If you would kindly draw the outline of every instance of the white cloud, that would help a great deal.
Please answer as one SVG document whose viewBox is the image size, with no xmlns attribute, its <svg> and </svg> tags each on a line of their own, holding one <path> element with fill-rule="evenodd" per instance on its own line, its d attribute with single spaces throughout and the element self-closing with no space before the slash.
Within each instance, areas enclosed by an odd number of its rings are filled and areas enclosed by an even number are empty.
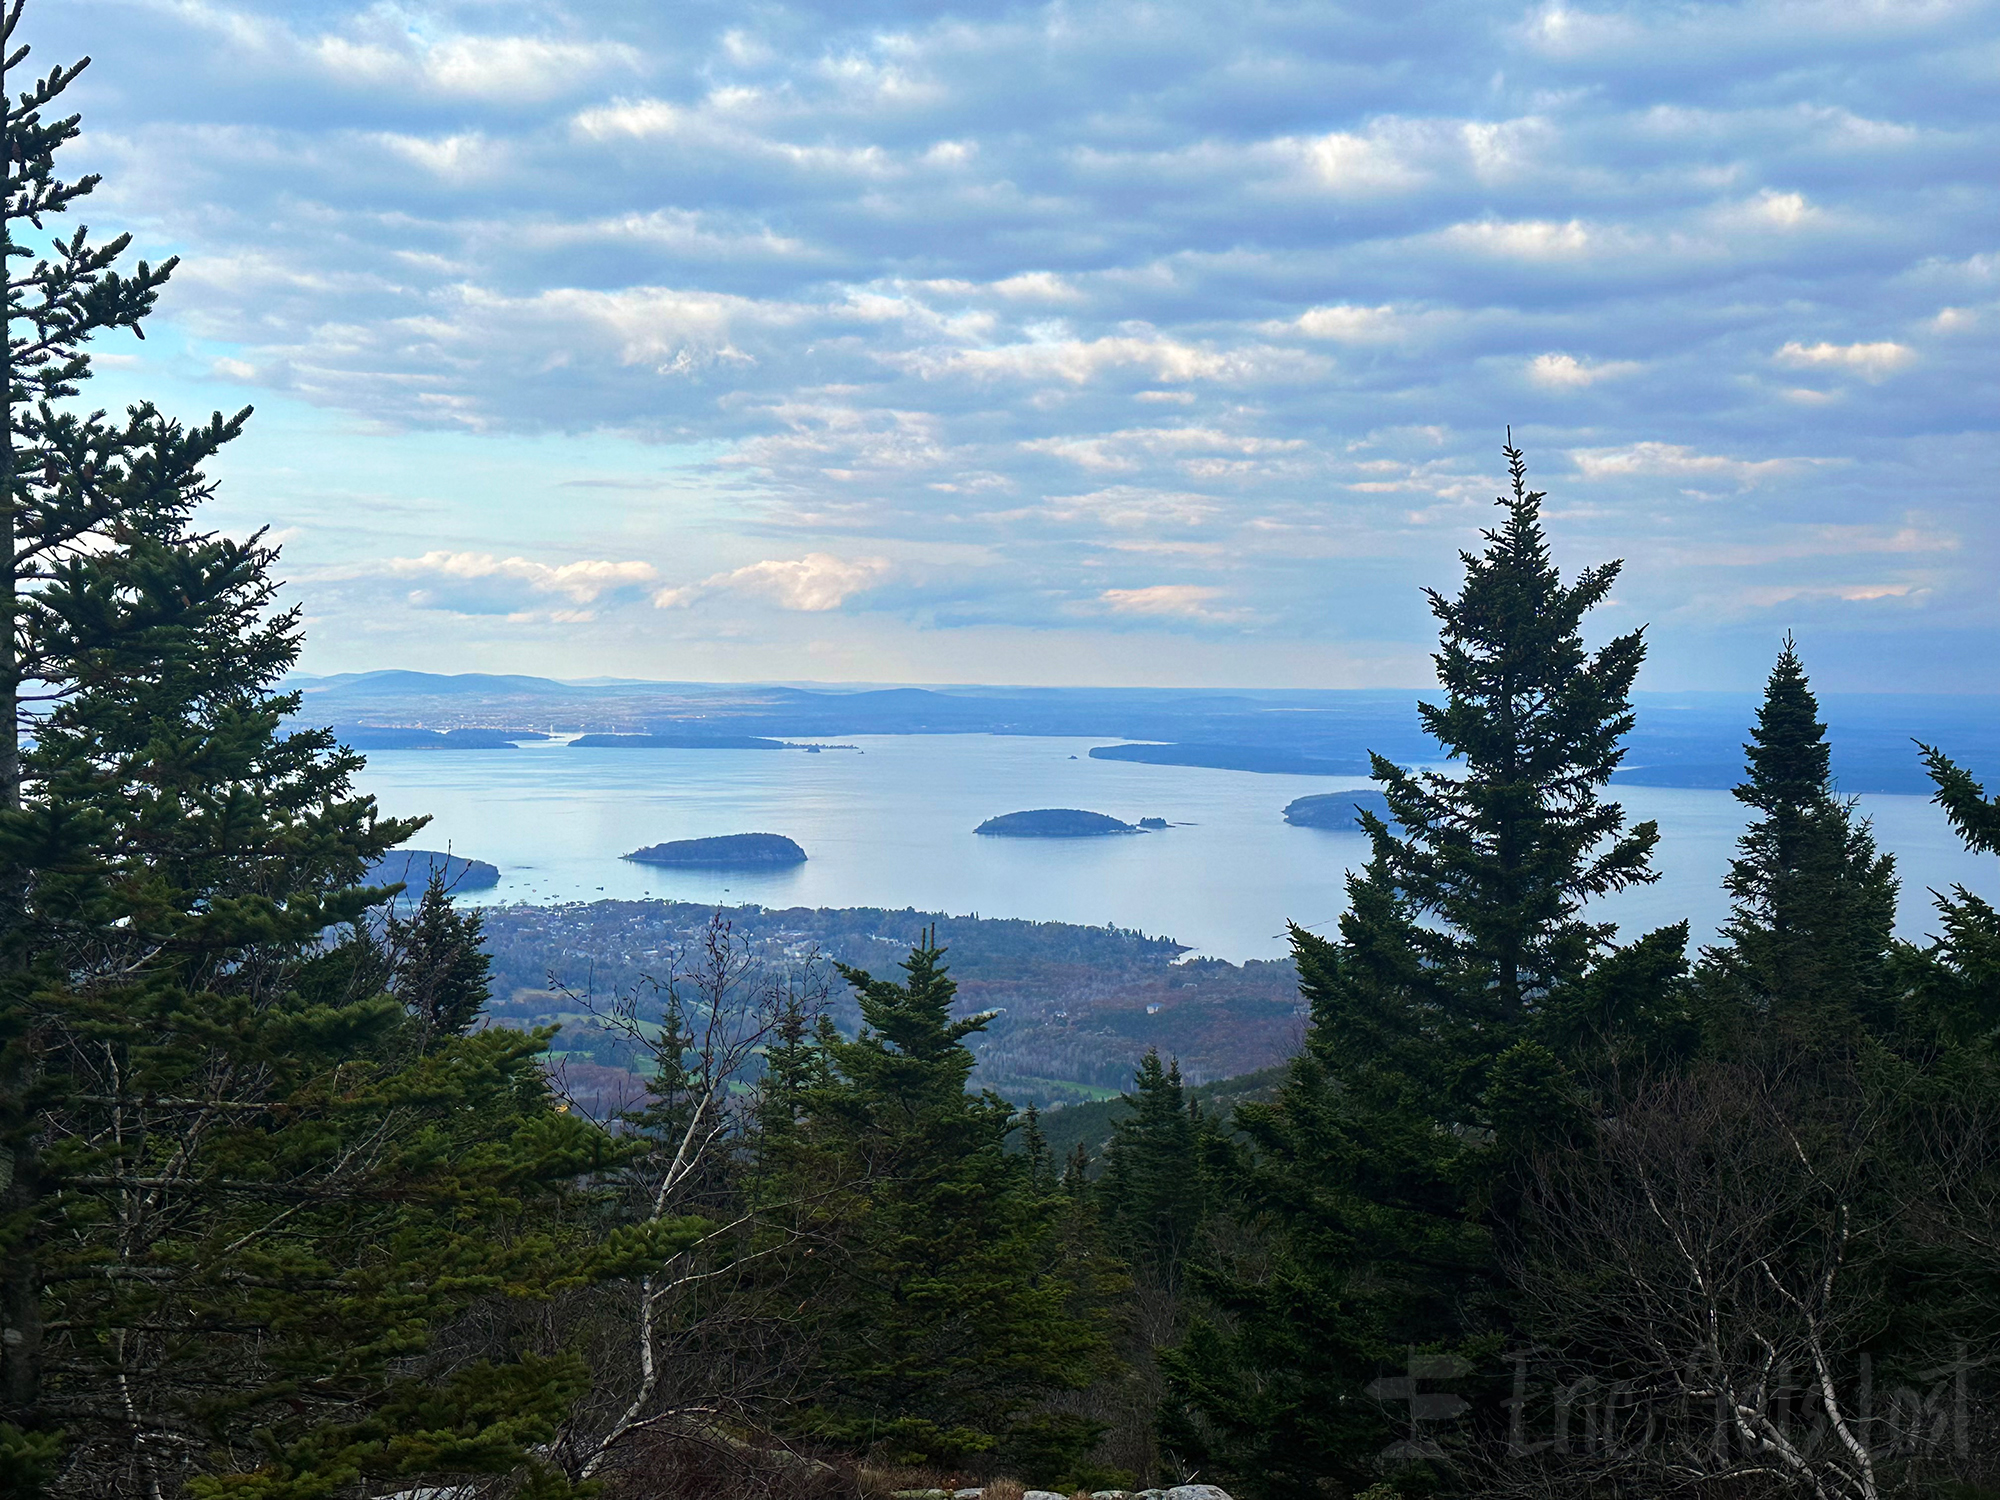
<svg viewBox="0 0 2000 1500">
<path fill-rule="evenodd" d="M 1116 336 L 1092 340 L 1048 339 L 984 349 L 919 354 L 907 361 L 927 375 L 961 372 L 985 377 L 1006 376 L 1031 380 L 1059 379 L 1080 386 L 1113 369 L 1133 369 L 1148 379 L 1169 382 L 1250 378 L 1282 360 L 1279 351 L 1247 350 L 1216 350 L 1160 337 Z"/>
<path fill-rule="evenodd" d="M 1823 342 L 1808 345 L 1794 340 L 1783 345 L 1774 357 L 1779 364 L 1798 369 L 1824 369 L 1856 374 L 1871 382 L 1877 382 L 1910 366 L 1916 359 L 1916 350 L 1892 340 L 1841 345 Z"/>
<path fill-rule="evenodd" d="M 1582 361 L 1566 353 L 1546 353 L 1535 357 L 1527 363 L 1527 376 L 1532 383 L 1550 389 L 1581 389 L 1605 380 L 1613 380 L 1636 372 L 1644 366 L 1635 361 Z"/>
<path fill-rule="evenodd" d="M 1598 248 L 1600 236 L 1578 218 L 1561 221 L 1543 219 L 1512 221 L 1488 218 L 1449 226 L 1440 236 L 1446 244 L 1481 255 L 1528 261 L 1566 261 L 1578 259 Z"/>
<path fill-rule="evenodd" d="M 1396 146 L 1386 141 L 1344 132 L 1336 132 L 1296 143 L 1296 148 L 1321 184 L 1337 192 L 1383 192 L 1411 189 L 1421 184 L 1426 177 Z"/>
<path fill-rule="evenodd" d="M 1395 307 L 1388 305 L 1372 307 L 1339 304 L 1311 308 L 1297 317 L 1295 325 L 1298 331 L 1313 337 L 1343 342 L 1370 343 L 1391 341 L 1403 336 L 1407 320 Z"/>
<path fill-rule="evenodd" d="M 1819 211 L 1800 193 L 1763 189 L 1757 197 L 1729 212 L 1747 223 L 1785 230 L 1802 228 L 1819 216 Z"/>
<path fill-rule="evenodd" d="M 390 558 L 385 569 L 394 576 L 446 578 L 456 580 L 508 579 L 522 582 L 538 592 L 562 594 L 580 603 L 591 603 L 610 590 L 647 583 L 658 575 L 651 564 L 641 561 L 583 560 L 552 566 L 517 556 L 501 558 L 491 554 L 437 550 L 412 558 Z"/>
<path fill-rule="evenodd" d="M 645 561 L 586 559 L 551 565 L 524 557 L 439 549 L 414 557 L 395 557 L 378 563 L 323 570 L 322 579 L 388 577 L 416 585 L 407 592 L 407 602 L 417 608 L 478 616 L 500 615 L 519 621 L 539 620 L 578 621 L 594 618 L 593 606 L 648 585 L 658 577 L 655 568 Z"/>
<path fill-rule="evenodd" d="M 1211 586 L 1180 584 L 1167 584 L 1135 588 L 1115 588 L 1103 590 L 1098 597 L 1113 613 L 1128 616 L 1165 618 L 1201 622 L 1224 623 L 1248 618 L 1249 612 L 1242 609 L 1215 608 L 1215 601 L 1223 596 L 1222 590 Z"/>
<path fill-rule="evenodd" d="M 761 599 L 788 611 L 823 612 L 837 609 L 849 599 L 879 585 L 891 571 L 889 560 L 877 557 L 843 558 L 816 552 L 798 559 L 765 560 L 713 575 L 695 584 L 659 591 L 652 600 L 658 608 L 687 608 L 700 601 L 719 594 L 739 594 Z"/>
<path fill-rule="evenodd" d="M 1792 458 L 1746 460 L 1699 452 L 1689 446 L 1648 441 L 1615 448 L 1571 449 L 1569 456 L 1587 481 L 1632 477 L 1719 478 L 1747 487 L 1797 470 L 1802 466 L 1824 460 Z"/>
<path fill-rule="evenodd" d="M 328 72 L 343 80 L 372 86 L 409 85 L 467 98 L 534 102 L 557 97 L 609 71 L 630 71 L 640 59 L 634 49 L 621 44 L 565 41 L 521 36 L 450 35 L 427 43 L 407 32 L 390 43 L 324 35 L 311 44 L 311 52 Z"/>
</svg>

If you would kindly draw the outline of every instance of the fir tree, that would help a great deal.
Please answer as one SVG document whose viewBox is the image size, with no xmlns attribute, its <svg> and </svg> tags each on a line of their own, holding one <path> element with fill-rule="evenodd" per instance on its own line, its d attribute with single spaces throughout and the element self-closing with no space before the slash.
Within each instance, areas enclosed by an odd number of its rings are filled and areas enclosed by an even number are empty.
<svg viewBox="0 0 2000 1500">
<path fill-rule="evenodd" d="M 1557 1128 L 1570 1116 L 1575 1039 L 1669 1014 L 1686 929 L 1676 927 L 1614 950 L 1614 927 L 1583 916 L 1588 900 L 1652 879 L 1653 824 L 1626 827 L 1622 808 L 1603 797 L 1633 720 L 1629 694 L 1645 652 L 1641 631 L 1617 637 L 1593 653 L 1581 638 L 1585 615 L 1608 595 L 1619 565 L 1588 568 L 1567 586 L 1553 564 L 1521 453 L 1508 445 L 1512 492 L 1482 554 L 1462 554 L 1465 581 L 1455 598 L 1429 593 L 1441 630 L 1435 662 L 1445 701 L 1419 706 L 1420 719 L 1463 774 L 1407 770 L 1373 757 L 1395 825 L 1364 813 L 1373 856 L 1350 880 L 1338 943 L 1292 929 L 1311 1026 L 1276 1101 L 1238 1110 L 1257 1157 L 1244 1189 L 1249 1224 L 1270 1227 L 1269 1256 L 1205 1267 L 1197 1280 L 1215 1308 L 1164 1361 L 1172 1382 L 1166 1434 L 1186 1462 L 1220 1467 L 1264 1495 L 1317 1495 L 1330 1484 L 1364 1488 L 1398 1431 L 1364 1389 L 1373 1378 L 1400 1374 L 1412 1348 L 1477 1351 L 1506 1327 L 1492 1230 L 1506 1212 L 1508 1163 L 1529 1144 L 1521 1129 Z"/>
<path fill-rule="evenodd" d="M 394 979 L 397 996 L 419 1017 L 425 1039 L 463 1034 L 489 1000 L 491 961 L 482 946 L 483 918 L 478 911 L 461 911 L 452 899 L 441 868 L 434 865 L 415 910 L 408 918 L 392 913 L 386 923 L 388 945 L 394 955 Z"/>
<path fill-rule="evenodd" d="M 1707 950 L 1698 977 L 1719 1045 L 1739 1045 L 1746 1031 L 1774 1028 L 1790 1041 L 1830 1042 L 1862 1023 L 1887 1023 L 1887 969 L 1898 893 L 1892 857 L 1877 853 L 1869 825 L 1833 789 L 1825 728 L 1793 640 L 1788 636 L 1772 670 L 1746 752 L 1748 778 L 1733 795 L 1760 815 L 1740 839 L 1725 882 L 1734 904 L 1720 944 Z"/>
<path fill-rule="evenodd" d="M 1960 884 L 1937 901 L 1944 933 L 1926 954 L 1912 956 L 1906 981 L 1904 1026 L 1910 1043 L 1919 1046 L 1941 1042 L 2000 1062 L 2000 910 Z M 1935 788 L 1934 797 L 1969 850 L 2000 855 L 2000 798 L 1989 798 L 1984 785 L 1937 747 L 1920 744 L 1925 766 Z"/>
<path fill-rule="evenodd" d="M 56 170 L 55 154 L 79 133 L 78 116 L 44 117 L 88 63 L 56 68 L 16 96 L 9 87 L 29 53 L 16 39 L 23 6 L 6 7 L 0 33 L 0 399 L 6 406 L 0 432 L 0 638 L 0 818 L 9 819 L 0 869 L 0 1150 L 8 1166 L 0 1190 L 0 1222 L 32 1219 L 43 1191 L 35 1102 L 43 1089 L 24 995 L 35 987 L 25 971 L 37 939 L 26 932 L 27 886 L 36 872 L 79 864 L 82 821 L 26 794 L 19 736 L 36 711 L 81 686 L 84 670 L 130 682 L 145 669 L 147 653 L 118 649 L 210 608 L 229 571 L 175 566 L 167 550 L 207 488 L 199 466 L 240 430 L 245 413 L 188 430 L 140 404 L 118 422 L 67 407 L 91 372 L 87 345 L 97 335 L 128 328 L 137 336 L 175 262 L 119 272 L 129 235 L 94 244 L 83 227 L 63 237 L 49 227 L 93 192 L 98 178 L 63 179 Z M 41 1370 L 39 1294 L 29 1263 L 10 1255 L 0 1283 L 0 1408 L 19 1416 L 37 1400 Z"/>
<path fill-rule="evenodd" d="M 582 1258 L 553 1226 L 569 1181 L 612 1158 L 606 1136 L 556 1108 L 538 1061 L 547 1037 L 440 1025 L 438 974 L 477 970 L 470 934 L 439 893 L 428 921 L 422 970 L 395 965 L 360 928 L 381 891 L 358 883 L 365 867 L 416 825 L 381 821 L 350 785 L 358 760 L 320 731 L 282 732 L 297 699 L 269 691 L 297 656 L 296 618 L 269 614 L 268 550 L 242 554 L 195 536 L 168 557 L 176 565 L 228 570 L 227 606 L 118 644 L 121 657 L 153 653 L 144 675 L 105 688 L 86 662 L 79 687 L 41 720 L 25 763 L 37 801 L 7 832 L 61 819 L 74 832 L 64 864 L 29 868 L 19 1006 L 33 1049 L 36 1198 L 8 1230 L 8 1267 L 32 1279 L 49 1337 L 32 1399 L 9 1414 L 20 1428 L 65 1434 L 64 1472 L 96 1494 L 214 1493 L 228 1471 L 231 1495 L 301 1500 L 341 1483 L 533 1468 L 525 1447 L 548 1440 L 585 1384 L 580 1362 L 503 1345 L 446 1358 L 431 1340 L 481 1300 L 545 1295 Z M 328 951 L 321 934 L 344 924 L 357 935 Z"/>
<path fill-rule="evenodd" d="M 861 1004 L 862 1027 L 855 1039 L 825 1036 L 826 1080 L 807 1096 L 800 1131 L 845 1188 L 847 1211 L 823 1230 L 839 1242 L 839 1280 L 820 1315 L 814 1382 L 821 1394 L 806 1426 L 823 1438 L 904 1461 L 959 1463 L 996 1453 L 1046 1469 L 1074 1463 L 1095 1437 L 1092 1425 L 1037 1410 L 1050 1392 L 1085 1386 L 1105 1365 L 1108 1346 L 1101 1310 L 1076 1306 L 1076 1283 L 1062 1265 L 1064 1202 L 1051 1177 L 1005 1147 L 1014 1111 L 993 1093 L 967 1094 L 973 1059 L 965 1041 L 989 1024 L 991 1013 L 952 1018 L 954 988 L 937 947 L 927 940 L 910 952 L 901 984 L 842 967 Z"/>
<path fill-rule="evenodd" d="M 1113 1136 L 1105 1152 L 1101 1195 L 1107 1232 L 1137 1269 L 1160 1283 L 1177 1284 L 1182 1263 L 1193 1249 L 1207 1210 L 1201 1139 L 1204 1123 L 1198 1107 L 1186 1096 L 1176 1060 L 1163 1068 L 1157 1051 L 1149 1049 L 1136 1072 L 1133 1092 L 1124 1096 L 1130 1112 L 1113 1123 Z"/>
<path fill-rule="evenodd" d="M 527 1472 L 585 1382 L 576 1357 L 539 1358 L 518 1342 L 439 1341 L 473 1306 L 547 1294 L 582 1258 L 560 1229 L 568 1183 L 614 1155 L 603 1132 L 557 1109 L 539 1065 L 546 1038 L 500 1029 L 464 1032 L 478 993 L 396 973 L 362 928 L 383 891 L 360 884 L 367 866 L 420 824 L 382 819 L 352 784 L 362 761 L 322 730 L 285 728 L 300 700 L 274 688 L 299 655 L 298 614 L 274 608 L 274 549 L 198 531 L 194 515 L 211 488 L 199 465 L 240 428 L 242 416 L 187 431 L 143 405 L 115 424 L 61 405 L 82 391 L 92 335 L 140 324 L 172 265 L 119 275 L 123 238 L 93 248 L 83 230 L 55 241 L 26 277 L 21 227 L 69 210 L 95 181 L 61 182 L 52 160 L 78 123 L 41 117 L 80 69 L 65 68 L 5 104 L 4 312 L 8 619 L 0 659 L 10 721 L 0 743 L 0 1186 L 0 1487 L 50 1483 L 65 1493 L 296 1500 L 408 1477 Z M 463 979 L 476 967 L 476 927 L 434 903 L 429 922 L 437 964 Z M 19 67 L 18 5 L 6 11 L 7 67 Z"/>
</svg>

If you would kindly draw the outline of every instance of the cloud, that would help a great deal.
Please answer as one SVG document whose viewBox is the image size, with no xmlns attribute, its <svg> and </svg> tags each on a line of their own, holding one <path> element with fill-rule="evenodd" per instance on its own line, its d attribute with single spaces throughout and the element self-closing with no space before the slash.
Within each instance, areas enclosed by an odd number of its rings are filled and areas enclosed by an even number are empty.
<svg viewBox="0 0 2000 1500">
<path fill-rule="evenodd" d="M 1309 308 L 1297 318 L 1295 325 L 1298 331 L 1314 338 L 1357 343 L 1372 343 L 1393 340 L 1403 335 L 1408 320 L 1392 306 L 1362 307 L 1348 304 Z"/>
<path fill-rule="evenodd" d="M 1550 389 L 1581 389 L 1605 380 L 1613 380 L 1634 373 L 1644 367 L 1636 361 L 1582 361 L 1565 353 L 1549 353 L 1536 356 L 1527 363 L 1527 376 L 1532 383 Z"/>
<path fill-rule="evenodd" d="M 1175 584 L 1126 589 L 1105 589 L 1099 597 L 1115 614 L 1148 617 L 1162 617 L 1189 621 L 1220 622 L 1245 618 L 1243 610 L 1217 610 L 1211 606 L 1223 595 L 1220 589 L 1207 586 Z"/>
<path fill-rule="evenodd" d="M 836 610 L 851 598 L 879 585 L 892 570 L 888 559 L 867 557 L 846 559 L 818 552 L 795 559 L 762 561 L 715 574 L 694 584 L 660 591 L 653 596 L 655 606 L 663 609 L 686 608 L 717 595 L 736 594 L 762 600 L 787 611 L 820 612 Z"/>
<path fill-rule="evenodd" d="M 1447 245 L 1477 254 L 1532 262 L 1573 261 L 1604 248 L 1605 235 L 1575 218 L 1564 221 L 1542 219 L 1515 221 L 1488 218 L 1449 226 L 1438 237 Z"/>
<path fill-rule="evenodd" d="M 427 41 L 414 28 L 396 35 L 385 30 L 363 39 L 326 34 L 307 44 L 320 66 L 340 81 L 374 87 L 417 87 L 472 99 L 538 101 L 563 96 L 576 87 L 609 72 L 629 72 L 640 60 L 633 48 L 610 42 L 583 42 L 515 35 L 450 34 Z"/>
<path fill-rule="evenodd" d="M 1787 543 L 1909 512 L 1962 543 L 1911 612 L 1971 636 L 2000 624 L 1979 564 L 2000 547 L 2000 518 L 1973 478 L 2000 464 L 1990 373 L 2000 355 L 1997 131 L 1977 82 L 1993 29 L 1983 6 L 1754 0 L 1722 7 L 1434 4 L 1358 21 L 1353 7 L 1205 7 L 1183 0 L 1033 7 L 800 5 L 686 15 L 598 0 L 536 4 L 152 0 L 39 12 L 36 58 L 96 56 L 75 96 L 87 128 L 65 165 L 103 173 L 90 223 L 136 232 L 135 254 L 184 256 L 157 314 L 165 338 L 116 347 L 103 375 L 178 412 L 249 398 L 284 428 L 259 483 L 273 506 L 313 509 L 287 554 L 315 610 L 315 637 L 380 642 L 391 587 L 428 605 L 413 639 L 449 652 L 483 628 L 438 613 L 602 611 L 608 623 L 630 594 L 832 611 L 888 578 L 868 561 L 954 546 L 979 553 L 931 635 L 1004 616 L 1024 630 L 1179 628 L 1190 616 L 1116 605 L 1105 590 L 1140 547 L 1219 548 L 1266 641 L 1369 641 L 1416 661 L 1429 623 L 1409 607 L 1487 515 L 1507 423 L 1592 549 L 1632 558 L 1619 599 L 1642 617 L 1703 595 L 1699 541 L 1755 558 L 1731 587 L 1827 587 Z M 675 571 L 585 597 L 550 581 L 549 537 L 590 558 L 684 555 Z M 398 528 L 345 538 L 332 492 L 359 466 Z M 657 491 L 584 487 L 584 476 L 667 473 Z M 546 463 L 549 472 L 502 502 L 490 473 Z M 893 610 L 824 622 L 880 644 Z M 879 656 L 921 676 L 932 639 Z M 997 677 L 1040 668 L 1033 652 L 992 664 Z M 705 577 L 714 556 L 768 561 Z M 1048 598 L 1090 602 L 1051 619 Z"/>
<path fill-rule="evenodd" d="M 1778 363 L 1797 369 L 1824 369 L 1856 374 L 1871 382 L 1877 382 L 1908 367 L 1916 361 L 1916 351 L 1908 346 L 1891 341 L 1883 341 L 1842 345 L 1823 342 L 1807 345 L 1797 341 L 1786 342 L 1774 357 Z"/>
<path fill-rule="evenodd" d="M 1647 441 L 1619 448 L 1575 449 L 1568 454 L 1586 481 L 1632 477 L 1719 478 L 1747 487 L 1797 471 L 1801 465 L 1821 460 L 1790 458 L 1747 460 L 1702 453 L 1684 445 Z"/>
<path fill-rule="evenodd" d="M 612 596 L 627 594 L 655 580 L 658 571 L 646 561 L 584 559 L 552 566 L 520 556 L 499 557 L 489 553 L 435 550 L 416 557 L 394 557 L 379 565 L 346 570 L 349 577 L 377 573 L 418 584 L 406 597 L 414 607 L 470 615 L 506 615 L 520 620 L 545 616 L 561 620 L 592 619 L 589 607 Z M 570 601 L 568 606 L 552 605 L 549 595 Z"/>
</svg>

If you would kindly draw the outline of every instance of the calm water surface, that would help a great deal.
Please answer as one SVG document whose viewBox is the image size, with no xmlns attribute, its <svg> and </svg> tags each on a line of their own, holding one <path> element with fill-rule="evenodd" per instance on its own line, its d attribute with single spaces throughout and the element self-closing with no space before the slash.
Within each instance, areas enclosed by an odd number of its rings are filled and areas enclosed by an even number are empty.
<svg viewBox="0 0 2000 1500">
<path fill-rule="evenodd" d="M 733 904 L 901 907 L 1139 928 L 1232 961 L 1285 954 L 1284 920 L 1329 929 L 1343 907 L 1342 875 L 1367 857 L 1362 836 L 1287 826 L 1280 812 L 1293 797 L 1341 789 L 1338 778 L 1279 776 L 1089 760 L 1095 740 L 945 735 L 860 737 L 857 749 L 827 752 L 574 750 L 559 741 L 508 751 L 374 751 L 361 782 L 391 815 L 430 813 L 434 822 L 412 843 L 488 860 L 502 869 L 500 886 L 475 898 L 503 903 L 658 898 Z M 1630 815 L 1661 823 L 1660 883 L 1602 903 L 1629 933 L 1688 916 L 1701 939 L 1727 914 L 1719 883 L 1743 820 L 1739 804 L 1722 791 L 1618 787 Z M 1966 854 L 1935 807 L 1918 797 L 1871 796 L 1861 800 L 1884 848 L 1897 853 L 1904 878 L 1903 933 L 1914 938 L 1936 929 L 1926 888 L 1960 883 L 1991 898 L 2000 894 L 2000 859 Z M 665 840 L 756 831 L 786 834 L 807 849 L 808 864 L 773 873 L 678 871 L 624 862 L 620 855 Z M 1051 841 L 979 837 L 972 829 L 995 814 L 1040 807 L 1079 807 L 1124 818 L 1166 817 L 1175 827 L 1143 836 Z"/>
</svg>

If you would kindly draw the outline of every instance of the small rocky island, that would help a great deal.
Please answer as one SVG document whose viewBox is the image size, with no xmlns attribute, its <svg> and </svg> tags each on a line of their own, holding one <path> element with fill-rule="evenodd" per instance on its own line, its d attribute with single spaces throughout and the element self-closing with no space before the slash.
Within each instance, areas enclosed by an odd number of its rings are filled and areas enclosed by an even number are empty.
<svg viewBox="0 0 2000 1500">
<path fill-rule="evenodd" d="M 808 856 L 798 843 L 787 837 L 769 833 L 750 833 L 664 842 L 626 854 L 623 858 L 634 862 L 669 866 L 719 868 L 781 868 L 806 863 Z"/>
<path fill-rule="evenodd" d="M 1298 826 L 1346 831 L 1358 831 L 1358 811 L 1363 808 L 1386 822 L 1394 821 L 1384 795 L 1372 787 L 1334 793 L 1309 795 L 1296 799 L 1285 807 L 1283 815 L 1286 823 Z"/>
<path fill-rule="evenodd" d="M 1076 809 L 1042 809 L 1011 813 L 988 819 L 974 831 L 981 835 L 1032 838 L 1062 838 L 1133 834 L 1148 831 L 1104 814 Z"/>
</svg>

